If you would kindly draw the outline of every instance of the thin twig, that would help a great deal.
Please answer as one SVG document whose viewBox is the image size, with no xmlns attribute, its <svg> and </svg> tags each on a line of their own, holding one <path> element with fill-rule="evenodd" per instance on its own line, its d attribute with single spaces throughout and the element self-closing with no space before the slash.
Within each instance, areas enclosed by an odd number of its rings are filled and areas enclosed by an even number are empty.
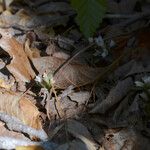
<svg viewBox="0 0 150 150">
<path fill-rule="evenodd" d="M 53 77 L 61 70 L 65 68 L 72 60 L 80 54 L 84 52 L 90 48 L 94 45 L 96 44 L 94 43 L 91 44 L 81 50 L 77 52 L 66 60 L 66 61 L 57 68 L 53 75 Z"/>
</svg>

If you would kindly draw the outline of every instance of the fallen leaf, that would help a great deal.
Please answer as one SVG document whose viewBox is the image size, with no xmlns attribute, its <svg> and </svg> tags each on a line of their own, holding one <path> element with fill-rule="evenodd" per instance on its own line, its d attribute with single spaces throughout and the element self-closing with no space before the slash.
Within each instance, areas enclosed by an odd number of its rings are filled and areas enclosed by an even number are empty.
<svg viewBox="0 0 150 150">
<path fill-rule="evenodd" d="M 9 10 L 7 10 L 3 12 L 0 17 L 0 24 L 3 26 L 12 26 L 17 24 L 18 25 L 25 26 L 29 20 L 30 18 L 26 13 L 24 10 L 22 10 L 15 14 L 16 15 L 12 14 Z"/>
<path fill-rule="evenodd" d="M 23 122 L 23 123 L 32 127 L 36 129 L 42 129 L 41 121 L 39 117 L 40 114 L 36 106 L 24 95 L 21 94 L 23 93 L 15 93 L 11 91 L 7 91 L 7 90 L 1 88 L 0 91 L 0 111 L 5 113 L 11 116 L 13 116 L 17 118 Z"/>
<path fill-rule="evenodd" d="M 49 26 L 47 27 L 58 25 L 64 25 L 68 22 L 69 16 L 70 16 L 75 13 L 68 3 L 62 2 L 53 2 L 45 1 L 47 2 L 42 2 L 42 4 L 39 3 L 34 1 L 33 2 L 29 1 L 21 1 L 23 2 L 17 1 L 13 1 L 10 6 L 12 11 L 16 11 L 17 9 L 17 13 L 14 14 L 16 15 L 11 14 L 9 18 L 9 15 L 7 18 L 7 16 L 0 18 L 1 21 L 2 19 L 2 22 L 7 22 L 4 24 L 8 23 L 11 25 L 20 25 L 25 27 L 26 28 L 37 28 L 38 30 L 39 26 Z M 34 5 L 34 9 L 32 8 Z M 37 5 L 35 4 L 36 2 L 37 4 Z"/>
<path fill-rule="evenodd" d="M 69 150 L 67 149 L 72 150 L 78 150 L 76 149 L 83 150 L 96 150 L 97 148 L 96 149 L 96 144 L 92 141 L 85 137 L 77 133 L 76 135 L 75 133 L 73 134 L 77 139 L 74 140 L 70 142 L 68 142 L 62 145 L 58 146 L 56 150 Z"/>
<path fill-rule="evenodd" d="M 17 145 L 16 150 L 44 150 L 44 148 L 40 146 L 34 145 L 36 146 L 18 146 Z"/>
<path fill-rule="evenodd" d="M 148 150 L 150 145 L 148 138 L 146 138 L 133 129 L 129 128 L 125 129 L 123 129 L 118 131 L 114 131 L 110 129 L 107 132 L 103 141 L 102 145 L 104 146 L 105 150 L 142 150 L 140 149 Z M 115 130 L 117 130 L 116 128 Z"/>
<path fill-rule="evenodd" d="M 120 13 L 124 14 L 128 13 L 132 13 L 136 4 L 137 0 L 131 0 L 133 1 L 128 0 L 118 1 L 107 0 L 108 4 L 108 11 L 112 13 L 117 13 L 115 14 Z"/>
<path fill-rule="evenodd" d="M 24 50 L 26 54 L 29 58 L 35 58 L 40 57 L 40 51 L 39 50 L 35 48 L 31 48 L 30 46 L 32 43 L 30 39 L 27 39 L 25 42 L 25 46 Z"/>
<path fill-rule="evenodd" d="M 2 36 L 2 38 L 0 40 L 0 47 L 8 53 L 12 58 L 12 59 L 9 65 L 6 66 L 8 69 L 14 76 L 17 81 L 21 81 L 28 82 L 35 77 L 35 75 L 34 71 L 33 71 L 29 61 L 25 52 L 24 49 L 23 45 L 19 43 L 16 39 L 12 37 L 11 33 L 7 32 L 9 31 L 5 29 L 0 29 L 0 33 Z"/>
<path fill-rule="evenodd" d="M 28 44 L 26 44 L 26 54 L 23 45 L 20 43 L 14 38 L 10 35 L 12 34 L 7 31 L 8 30 L 0 29 L 0 35 L 1 33 L 2 37 L 0 40 L 0 45 L 5 51 L 9 53 L 9 55 L 13 58 L 11 62 L 7 67 L 9 71 L 13 74 L 17 81 L 21 81 L 28 82 L 35 77 L 35 74 L 32 68 L 28 59 L 29 56 L 33 63 L 33 64 L 40 74 L 44 75 L 42 74 L 45 72 L 53 74 L 56 70 L 61 65 L 65 62 L 65 59 L 61 59 L 56 57 L 46 56 L 48 57 L 39 57 L 39 55 L 35 55 L 33 58 L 34 53 L 29 51 L 32 51 L 30 50 Z M 84 85 L 93 82 L 99 74 L 103 69 L 99 68 L 94 68 L 83 65 L 76 63 L 71 63 L 64 67 L 63 70 L 58 71 L 54 78 L 55 84 L 54 82 L 54 87 L 63 89 L 66 88 L 71 85 L 75 85 L 76 87 Z M 37 56 L 37 58 L 34 57 Z"/>
<path fill-rule="evenodd" d="M 69 118 L 79 115 L 84 112 L 86 108 L 85 106 L 86 102 L 87 102 L 90 95 L 87 91 L 87 94 L 86 92 L 84 93 L 83 91 L 83 95 L 85 95 L 85 96 L 82 100 L 81 97 L 83 96 L 79 95 L 82 96 L 78 98 L 80 98 L 79 100 L 77 99 L 73 99 L 72 101 L 71 96 L 69 99 L 68 97 L 70 96 L 66 96 L 61 98 L 61 96 L 58 97 L 59 101 L 54 102 L 56 101 L 52 98 L 53 99 L 46 99 L 46 105 L 45 105 L 47 112 L 50 117 L 48 118 L 57 118 L 55 117 L 60 118 L 58 117 L 65 118 Z M 78 93 L 74 94 L 74 98 L 77 95 L 78 96 Z M 45 97 L 49 97 L 48 95 Z M 86 97 L 87 95 L 88 97 Z"/>
<path fill-rule="evenodd" d="M 56 150 L 68 150 L 69 148 L 69 144 L 71 143 L 67 143 L 63 144 L 57 147 Z"/>
<path fill-rule="evenodd" d="M 109 109 L 120 101 L 121 101 L 122 98 L 127 94 L 131 87 L 132 85 L 133 87 L 133 82 L 131 78 L 129 77 L 127 78 L 126 79 L 119 82 L 118 83 L 113 89 L 112 88 L 110 92 L 107 97 L 107 98 L 97 105 L 91 110 L 91 113 L 106 113 L 107 109 L 108 111 Z"/>
<path fill-rule="evenodd" d="M 85 149 L 85 150 L 96 150 L 96 143 L 94 141 L 89 131 L 88 130 L 83 124 L 81 124 L 80 122 L 74 120 L 70 120 L 67 122 L 67 131 L 72 134 L 73 136 L 81 140 L 81 141 L 79 141 L 80 142 L 82 141 L 83 142 L 83 144 L 81 143 L 80 144 L 78 143 L 81 147 L 84 147 L 83 150 Z M 75 148 L 77 143 L 75 145 L 72 143 L 73 145 L 72 145 L 72 150 L 75 150 L 76 148 Z M 82 144 L 82 146 L 80 144 Z M 77 142 L 77 141 L 76 141 Z"/>
<path fill-rule="evenodd" d="M 56 74 L 53 79 L 54 79 L 54 86 L 57 88 L 64 89 L 71 85 L 74 85 L 75 87 L 79 87 L 93 82 L 99 74 L 99 73 L 103 71 L 103 69 L 101 68 L 96 68 L 88 67 L 87 65 L 83 65 L 76 63 L 71 63 L 69 64 L 61 70 L 59 70 Z M 65 61 L 66 60 L 55 57 L 47 56 L 48 57 L 33 58 L 32 61 L 35 67 L 38 71 L 41 75 L 42 74 L 45 72 L 52 74 L 56 71 L 57 68 L 65 62 Z"/>
<path fill-rule="evenodd" d="M 77 105 L 81 105 L 87 103 L 90 98 L 91 95 L 90 94 L 88 91 L 81 91 L 79 92 L 75 92 L 68 94 L 68 95 L 72 101 L 76 101 L 75 102 L 79 104 Z"/>
<path fill-rule="evenodd" d="M 9 90 L 12 86 L 14 84 L 10 84 L 6 82 L 3 78 L 0 78 L 0 87 L 3 88 L 8 89 Z"/>
<path fill-rule="evenodd" d="M 78 150 L 76 149 L 83 150 L 96 150 L 96 146 L 94 146 L 94 144 L 92 142 L 85 138 L 84 141 L 84 142 L 78 139 L 73 140 L 69 145 L 69 149 L 72 150 Z"/>
<path fill-rule="evenodd" d="M 78 121 L 72 120 L 68 120 L 67 123 L 67 131 L 73 135 L 73 136 L 78 137 L 75 135 L 80 135 L 87 138 L 92 141 L 94 142 L 94 141 L 90 133 L 86 127 L 81 123 Z"/>
<path fill-rule="evenodd" d="M 45 4 L 38 7 L 37 7 L 36 11 L 39 13 L 43 13 L 41 14 L 46 13 L 50 13 L 63 12 L 63 13 L 66 12 L 73 11 L 73 10 L 69 4 L 64 2 L 49 2 Z"/>
</svg>

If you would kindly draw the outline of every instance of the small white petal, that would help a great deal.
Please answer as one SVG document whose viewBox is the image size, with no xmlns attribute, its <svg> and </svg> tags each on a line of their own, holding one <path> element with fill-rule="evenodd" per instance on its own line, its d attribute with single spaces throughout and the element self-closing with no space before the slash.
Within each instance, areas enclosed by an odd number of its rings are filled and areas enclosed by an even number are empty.
<svg viewBox="0 0 150 150">
<path fill-rule="evenodd" d="M 101 54 L 104 59 L 108 54 L 108 50 L 107 49 L 103 49 L 103 53 Z"/>
<path fill-rule="evenodd" d="M 145 82 L 143 83 L 150 83 L 150 76 L 146 76 L 141 79 Z"/>
<path fill-rule="evenodd" d="M 96 38 L 95 39 L 96 44 L 101 47 L 104 47 L 105 43 L 104 45 L 104 41 L 101 35 Z"/>
<path fill-rule="evenodd" d="M 36 81 L 40 83 L 42 82 L 42 78 L 38 76 L 36 76 L 35 81 Z"/>
<path fill-rule="evenodd" d="M 47 78 L 47 74 L 45 72 L 43 75 L 43 78 Z"/>
<path fill-rule="evenodd" d="M 115 46 L 116 44 L 112 39 L 109 44 L 110 49 L 111 48 Z"/>
</svg>

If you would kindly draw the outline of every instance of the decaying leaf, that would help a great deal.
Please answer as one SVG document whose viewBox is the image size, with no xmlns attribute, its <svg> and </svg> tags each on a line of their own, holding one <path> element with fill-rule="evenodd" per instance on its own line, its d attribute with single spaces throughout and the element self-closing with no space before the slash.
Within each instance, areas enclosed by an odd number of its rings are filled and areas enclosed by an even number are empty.
<svg viewBox="0 0 150 150">
<path fill-rule="evenodd" d="M 8 90 L 12 87 L 13 83 L 8 83 L 4 80 L 6 79 L 0 78 L 0 87 L 3 88 L 8 89 Z"/>
<path fill-rule="evenodd" d="M 37 7 L 36 11 L 40 14 L 41 12 L 41 14 L 46 13 L 52 13 L 61 12 L 65 12 L 72 11 L 72 10 L 71 6 L 67 3 L 63 2 L 47 2 L 47 3 L 38 7 Z"/>
<path fill-rule="evenodd" d="M 73 150 L 77 149 L 77 144 L 81 149 L 86 150 L 96 150 L 96 144 L 93 139 L 90 133 L 86 127 L 82 124 L 81 123 L 74 120 L 69 120 L 67 123 L 67 129 L 69 133 L 70 133 L 77 138 L 81 140 L 82 141 L 77 140 L 77 139 L 72 142 L 71 142 L 70 146 L 71 144 L 71 149 Z"/>
<path fill-rule="evenodd" d="M 137 0 L 131 0 L 133 1 L 127 0 L 115 1 L 111 0 L 107 0 L 108 4 L 108 11 L 112 13 L 117 13 L 115 14 L 120 13 L 124 14 L 127 13 L 132 13 L 136 4 Z"/>
<path fill-rule="evenodd" d="M 23 6 L 27 4 L 21 4 L 20 7 L 16 5 L 17 1 L 15 1 L 14 7 L 12 2 L 11 7 L 12 11 L 14 8 L 19 10 L 17 13 L 13 14 L 9 11 L 8 10 L 4 11 L 0 17 L 0 21 L 1 25 L 8 26 L 10 25 L 11 26 L 15 25 L 24 27 L 25 28 L 31 28 L 35 27 L 37 28 L 40 26 L 46 26 L 63 25 L 61 24 L 65 25 L 67 22 L 69 18 L 69 16 L 73 14 L 72 8 L 69 5 L 69 4 L 62 2 L 51 2 L 47 4 L 39 6 L 40 7 L 35 7 L 34 11 L 30 6 L 25 8 L 25 7 Z M 60 13 L 61 12 L 63 13 Z"/>
<path fill-rule="evenodd" d="M 24 50 L 26 54 L 29 58 L 35 58 L 40 57 L 40 51 L 39 50 L 35 48 L 31 48 L 30 45 L 32 44 L 30 39 L 27 39 L 25 42 L 25 46 Z"/>
<path fill-rule="evenodd" d="M 8 70 L 12 73 L 17 81 L 21 81 L 28 82 L 33 78 L 34 78 L 35 74 L 33 70 L 32 69 L 26 54 L 24 50 L 24 49 L 23 45 L 18 42 L 6 29 L 0 29 L 0 33 L 2 36 L 2 38 L 0 40 L 0 47 L 6 51 L 12 58 L 11 63 L 8 65 L 7 66 Z"/>
<path fill-rule="evenodd" d="M 43 88 L 40 93 L 41 95 L 42 93 L 43 100 L 42 104 L 45 103 L 45 109 L 46 107 L 48 117 L 52 120 L 54 118 L 73 118 L 71 117 L 76 116 L 85 111 L 85 106 L 88 101 L 90 97 L 90 93 L 88 92 L 83 91 L 81 92 L 75 92 L 74 94 L 69 93 L 65 93 L 58 95 L 58 99 L 59 100 L 55 101 L 54 97 L 50 99 L 49 93 L 46 89 L 46 92 Z M 82 97 L 83 94 L 83 99 Z"/>
<path fill-rule="evenodd" d="M 77 133 L 79 135 L 81 135 L 85 137 L 94 142 L 94 141 L 90 133 L 86 127 L 81 123 L 77 121 L 73 120 L 68 120 L 67 123 L 67 131 L 76 137 Z"/>
<path fill-rule="evenodd" d="M 102 102 L 95 106 L 91 112 L 92 113 L 106 113 L 106 111 L 110 109 L 110 108 L 116 104 L 127 94 L 131 87 L 132 85 L 133 87 L 133 82 L 131 78 L 129 76 L 128 78 L 119 82 L 114 89 L 112 89 L 106 99 L 102 101 Z"/>
<path fill-rule="evenodd" d="M 70 16 L 74 13 L 71 7 L 68 3 L 64 2 L 54 2 L 46 1 L 41 3 L 33 1 L 34 2 L 32 2 L 28 0 L 26 1 L 16 1 L 12 2 L 10 6 L 12 11 L 13 9 L 14 11 L 18 10 L 18 11 L 15 15 L 11 15 L 10 17 L 12 21 L 12 23 L 5 15 L 5 18 L 2 17 L 0 20 L 2 20 L 2 22 L 5 22 L 5 20 L 11 24 L 11 25 L 15 24 L 16 25 L 21 25 L 27 28 L 39 28 L 39 26 L 44 26 L 48 27 L 58 25 L 65 25 L 67 22 Z M 34 10 L 33 8 L 34 6 Z M 9 16 L 8 17 L 9 19 Z"/>
<path fill-rule="evenodd" d="M 7 10 L 3 12 L 0 17 L 0 24 L 3 26 L 12 26 L 17 24 L 18 25 L 25 26 L 28 21 L 29 21 L 29 16 L 23 11 L 18 12 L 20 13 L 15 14 L 15 15 L 10 12 L 10 11 Z"/>
<path fill-rule="evenodd" d="M 137 132 L 130 128 L 131 129 L 123 129 L 119 131 L 114 131 L 118 129 L 112 130 L 108 130 L 103 141 L 103 145 L 105 149 L 106 150 L 142 150 L 140 149 L 148 150 L 149 148 L 149 140 L 144 137 L 145 136 L 142 136 Z"/>
<path fill-rule="evenodd" d="M 54 79 L 55 82 L 54 85 L 57 89 L 58 88 L 64 89 L 71 85 L 75 85 L 73 86 L 78 87 L 85 85 L 89 83 L 92 83 L 103 69 L 101 68 L 92 68 L 85 65 L 83 65 L 75 63 L 70 63 L 56 74 L 53 79 Z M 63 64 L 65 60 L 63 59 L 58 58 L 49 56 L 47 57 L 33 58 L 32 61 L 35 67 L 39 72 L 41 74 L 43 74 L 45 72 L 52 74 L 54 73 L 59 66 Z"/>
<path fill-rule="evenodd" d="M 0 40 L 0 46 L 7 52 L 8 52 L 13 59 L 9 65 L 7 65 L 8 70 L 14 75 L 17 81 L 22 81 L 27 82 L 33 78 L 34 78 L 35 74 L 31 66 L 27 57 L 29 53 L 29 57 L 31 57 L 31 53 L 30 55 L 28 50 L 28 54 L 25 53 L 23 45 L 16 40 L 14 39 L 16 38 L 11 37 L 10 33 L 6 30 L 1 29 L 0 32 L 2 36 Z M 99 68 L 92 68 L 85 65 L 83 65 L 76 63 L 70 63 L 56 74 L 54 77 L 54 81 L 55 81 L 54 85 L 56 88 L 60 88 L 62 89 L 66 88 L 71 85 L 75 85 L 75 87 L 77 87 L 93 82 L 99 74 L 103 69 Z M 59 66 L 63 64 L 65 60 L 55 57 L 48 56 L 46 57 L 30 58 L 38 72 L 43 75 L 44 71 L 48 73 L 53 74 Z"/>
<path fill-rule="evenodd" d="M 69 145 L 70 147 L 69 146 L 70 150 L 78 150 L 76 149 L 85 150 L 96 150 L 96 148 L 93 143 L 89 140 L 85 138 L 84 141 L 82 141 L 78 139 L 73 140 Z"/>
<path fill-rule="evenodd" d="M 23 122 L 23 123 L 32 127 L 36 129 L 42 129 L 41 121 L 39 117 L 39 112 L 37 108 L 27 97 L 22 95 L 22 93 L 16 93 L 9 91 L 6 90 L 1 88 L 0 91 L 0 112 L 3 112 L 11 116 L 13 116 L 17 118 Z"/>
<path fill-rule="evenodd" d="M 136 143 L 135 144 L 136 138 L 136 137 L 133 131 L 131 130 L 122 130 L 118 132 L 114 131 L 110 129 L 111 130 L 106 131 L 109 133 L 106 133 L 103 143 L 105 149 L 107 150 L 111 149 L 112 150 L 117 150 L 115 149 L 119 150 L 122 149 L 124 150 L 125 147 L 130 150 L 130 149 L 132 150 L 134 146 Z M 125 143 L 129 142 L 128 143 L 128 144 Z"/>
<path fill-rule="evenodd" d="M 34 146 L 18 146 L 17 145 L 16 150 L 44 150 L 44 148 L 40 146 L 34 145 L 36 146 L 32 145 Z"/>
</svg>

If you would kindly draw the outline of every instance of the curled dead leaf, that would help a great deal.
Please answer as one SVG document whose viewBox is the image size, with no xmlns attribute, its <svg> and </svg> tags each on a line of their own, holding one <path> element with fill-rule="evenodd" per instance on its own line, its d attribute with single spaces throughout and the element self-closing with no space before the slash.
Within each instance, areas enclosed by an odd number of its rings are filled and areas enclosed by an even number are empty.
<svg viewBox="0 0 150 150">
<path fill-rule="evenodd" d="M 2 38 L 0 40 L 0 47 L 8 53 L 12 58 L 11 63 L 5 67 L 9 68 L 8 69 L 14 76 L 17 81 L 21 81 L 28 82 L 33 78 L 34 78 L 35 74 L 34 71 L 33 71 L 27 56 L 24 50 L 24 46 L 20 43 L 13 37 L 12 37 L 11 33 L 7 32 L 9 31 L 5 29 L 0 29 L 0 33 L 2 36 Z"/>
</svg>

